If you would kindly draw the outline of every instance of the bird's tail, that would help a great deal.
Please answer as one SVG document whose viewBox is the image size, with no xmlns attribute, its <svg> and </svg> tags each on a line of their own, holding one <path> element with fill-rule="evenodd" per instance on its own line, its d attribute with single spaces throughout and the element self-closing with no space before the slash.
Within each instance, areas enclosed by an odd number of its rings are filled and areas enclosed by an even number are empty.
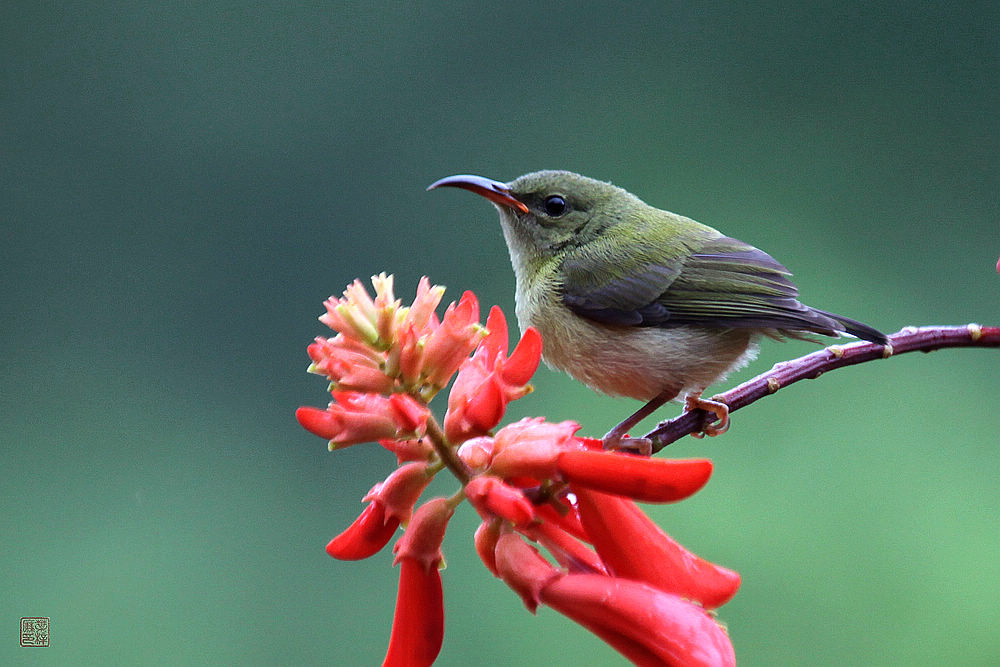
<svg viewBox="0 0 1000 667">
<path fill-rule="evenodd" d="M 870 326 L 852 319 L 836 314 L 824 311 L 816 311 L 830 318 L 840 325 L 838 328 L 842 331 L 868 341 L 882 345 L 887 345 L 889 341 L 888 337 L 884 334 Z"/>
</svg>

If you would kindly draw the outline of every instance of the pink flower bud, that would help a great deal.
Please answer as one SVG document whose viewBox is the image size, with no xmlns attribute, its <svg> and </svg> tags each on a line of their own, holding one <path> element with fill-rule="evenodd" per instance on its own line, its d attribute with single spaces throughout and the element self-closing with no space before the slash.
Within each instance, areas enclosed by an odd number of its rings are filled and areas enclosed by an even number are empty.
<svg viewBox="0 0 1000 667">
<path fill-rule="evenodd" d="M 534 518 L 533 506 L 518 489 L 505 484 L 498 478 L 490 476 L 481 476 L 473 479 L 465 486 L 465 494 L 470 502 L 484 519 L 496 516 L 510 521 L 518 526 L 523 526 Z"/>
<path fill-rule="evenodd" d="M 580 427 L 575 422 L 567 421 L 556 423 L 545 422 L 542 418 L 526 418 L 502 428 L 496 433 L 493 460 L 490 471 L 500 477 L 521 476 L 546 479 L 556 476 L 559 457 L 568 448 L 577 449 L 579 446 L 571 435 Z"/>
<path fill-rule="evenodd" d="M 484 436 L 467 439 L 459 448 L 457 452 L 458 456 L 467 467 L 474 472 L 481 472 L 485 470 L 491 461 L 493 449 L 493 438 Z"/>
<path fill-rule="evenodd" d="M 330 441 L 332 448 L 387 438 L 396 437 L 398 430 L 392 417 L 379 414 L 352 412 L 332 402 L 327 410 L 310 407 L 300 407 L 296 412 L 296 418 L 303 427 L 314 434 Z"/>
<path fill-rule="evenodd" d="M 433 454 L 433 448 L 429 441 L 423 438 L 416 439 L 379 439 L 379 444 L 386 449 L 396 454 L 398 464 L 411 461 L 426 461 L 430 459 Z"/>
<path fill-rule="evenodd" d="M 466 291 L 458 303 L 449 305 L 439 326 L 428 336 L 424 351 L 424 372 L 430 385 L 445 386 L 461 364 L 475 348 L 481 336 L 482 327 L 478 324 L 479 312 L 478 301 L 473 293 Z"/>
<path fill-rule="evenodd" d="M 394 379 L 384 372 L 386 355 L 354 339 L 339 334 L 331 339 L 317 337 L 314 343 L 308 346 L 307 351 L 313 362 L 309 370 L 329 378 L 337 389 L 377 393 L 389 393 L 394 388 Z"/>
<path fill-rule="evenodd" d="M 398 331 L 397 345 L 399 352 L 399 370 L 402 380 L 409 385 L 414 385 L 418 384 L 423 369 L 424 359 L 425 339 L 419 335 L 414 325 L 410 324 Z"/>
<path fill-rule="evenodd" d="M 489 520 L 484 520 L 477 529 L 474 536 L 475 549 L 486 567 L 494 576 L 499 577 L 496 565 L 496 557 L 495 553 L 497 542 L 500 536 L 502 522 L 498 519 L 491 519 Z"/>
<path fill-rule="evenodd" d="M 370 345 L 374 345 L 378 339 L 378 333 L 376 328 L 377 314 L 375 304 L 360 281 L 356 280 L 345 289 L 343 298 L 339 299 L 331 297 L 323 303 L 328 312 L 320 317 L 320 321 L 339 333 Z"/>
<path fill-rule="evenodd" d="M 420 562 L 425 569 L 436 569 L 443 559 L 440 549 L 448 522 L 454 512 L 445 498 L 434 498 L 421 505 L 413 514 L 405 533 L 397 542 L 394 548 L 397 563 L 404 558 L 414 559 Z"/>
<path fill-rule="evenodd" d="M 427 330 L 429 325 L 434 326 L 435 310 L 439 304 L 445 290 L 443 286 L 430 286 L 428 278 L 424 275 L 418 283 L 416 296 L 412 304 L 406 313 L 403 323 L 405 328 L 411 328 L 418 334 Z"/>
<path fill-rule="evenodd" d="M 432 478 L 428 473 L 426 464 L 422 462 L 415 462 L 405 464 L 394 471 L 381 483 L 372 488 L 363 500 L 378 500 L 385 508 L 385 516 L 397 519 L 398 523 L 407 523 L 410 519 L 414 505 Z"/>
<path fill-rule="evenodd" d="M 403 432 L 422 433 L 426 431 L 426 426 L 430 413 L 426 405 L 420 403 L 409 394 L 393 394 L 387 399 L 391 410 L 397 424 Z"/>
<path fill-rule="evenodd" d="M 391 439 L 421 434 L 428 413 L 425 406 L 421 406 L 410 397 L 402 395 L 387 397 L 375 394 L 343 391 L 333 391 L 334 400 L 326 410 L 303 406 L 297 410 L 296 416 L 301 425 L 312 433 L 331 441 L 331 448 L 384 439 Z"/>
</svg>

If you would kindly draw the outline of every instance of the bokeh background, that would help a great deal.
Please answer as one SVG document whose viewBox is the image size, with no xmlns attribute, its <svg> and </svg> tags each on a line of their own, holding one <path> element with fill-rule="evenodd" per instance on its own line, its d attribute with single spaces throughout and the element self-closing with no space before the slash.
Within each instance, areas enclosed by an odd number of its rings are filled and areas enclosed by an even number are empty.
<svg viewBox="0 0 1000 667">
<path fill-rule="evenodd" d="M 764 248 L 792 268 L 806 301 L 892 331 L 909 324 L 1000 323 L 999 72 L 997 3 L 594 3 L 296 3 L 189 2 L 55 3 L 39 1 L 0 8 L 0 236 L 2 396 L 0 400 L 0 664 L 377 664 L 385 653 L 397 579 L 388 550 L 360 564 L 335 562 L 322 549 L 362 509 L 361 496 L 393 467 L 390 455 L 372 445 L 332 454 L 292 418 L 297 405 L 325 405 L 323 380 L 304 372 L 322 301 L 355 278 L 391 271 L 408 299 L 420 274 L 513 312 L 513 277 L 492 207 L 467 192 L 423 190 L 438 177 L 467 171 L 505 180 L 539 168 L 566 168 L 621 184 L 655 205 L 683 213 Z M 731 432 L 710 442 L 686 438 L 664 454 L 713 457 L 718 469 L 708 488 L 688 502 L 651 509 L 659 522 L 694 550 L 743 573 L 743 590 L 722 612 L 743 665 L 994 664 L 1000 654 L 1000 452 L 1000 355 L 988 350 L 952 350 L 867 364 L 796 386 L 735 415 Z M 549 609 L 530 616 L 514 595 L 484 570 L 472 550 L 473 511 L 462 508 L 445 541 L 447 631 L 439 665 L 615 665 L 623 660 L 601 642 Z M 510 414 L 579 420 L 587 434 L 599 435 L 637 405 L 597 395 L 546 368 Z M 15 639 L 20 616 L 51 617 L 51 647 L 22 650 Z M 736 383 L 815 346 L 766 342 L 760 360 L 726 384 Z"/>
</svg>

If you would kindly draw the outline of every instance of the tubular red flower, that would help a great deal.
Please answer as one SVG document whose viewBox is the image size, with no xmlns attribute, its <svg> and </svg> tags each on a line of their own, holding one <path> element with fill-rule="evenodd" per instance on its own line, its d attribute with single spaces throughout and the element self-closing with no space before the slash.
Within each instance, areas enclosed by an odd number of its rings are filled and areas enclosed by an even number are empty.
<svg viewBox="0 0 1000 667">
<path fill-rule="evenodd" d="M 724 630 L 699 606 L 643 583 L 599 574 L 564 574 L 547 562 L 537 551 L 514 534 L 507 531 L 497 540 L 496 565 L 500 578 L 520 596 L 530 611 L 534 612 L 538 603 L 544 603 L 592 631 L 630 659 L 641 665 L 701 665 L 717 667 L 736 664 L 731 643 Z"/>
<path fill-rule="evenodd" d="M 405 558 L 400 561 L 400 575 L 397 599 L 389 645 L 383 664 L 384 667 L 428 667 L 432 665 L 440 651 L 443 641 L 444 627 L 443 594 L 440 574 L 437 567 L 427 570 L 415 559 Z"/>
<path fill-rule="evenodd" d="M 343 532 L 331 540 L 326 547 L 326 551 L 331 557 L 341 560 L 358 560 L 367 558 L 381 550 L 392 537 L 399 525 L 398 518 L 386 516 L 385 507 L 381 501 L 375 500 L 368 505 L 354 522 Z"/>
<path fill-rule="evenodd" d="M 648 502 L 675 502 L 694 494 L 706 484 L 712 472 L 712 462 L 706 459 L 670 460 L 641 457 L 615 452 L 580 450 L 567 450 L 560 453 L 557 458 L 556 467 L 564 479 L 572 484 Z"/>
<path fill-rule="evenodd" d="M 539 590 L 540 601 L 586 627 L 631 659 L 645 665 L 724 666 L 736 664 L 732 645 L 725 631 L 700 607 L 681 598 L 640 582 L 593 574 L 571 574 L 553 579 Z"/>
<path fill-rule="evenodd" d="M 540 544 L 565 568 L 571 572 L 607 574 L 605 566 L 598 554 L 588 548 L 578 539 L 552 522 L 545 521 L 530 524 L 518 530 Z"/>
<path fill-rule="evenodd" d="M 554 524 L 574 537 L 583 541 L 589 542 L 590 538 L 581 523 L 577 507 L 565 504 L 562 500 L 536 505 L 535 510 L 537 514 L 543 520 Z M 558 504 L 559 509 L 553 506 L 553 502 Z"/>
<path fill-rule="evenodd" d="M 356 560 L 369 557 L 385 546 L 400 524 L 409 520 L 415 503 L 431 479 L 426 472 L 426 463 L 409 463 L 398 468 L 383 482 L 375 485 L 363 499 L 371 502 L 350 527 L 327 544 L 326 551 L 330 556 L 343 560 Z"/>
<path fill-rule="evenodd" d="M 502 419 L 506 405 L 502 388 L 493 375 L 486 372 L 469 359 L 461 367 L 457 378 L 449 394 L 448 409 L 444 421 L 445 434 L 452 443 L 460 443 L 470 438 L 488 434 Z"/>
<path fill-rule="evenodd" d="M 542 339 L 540 333 L 531 326 L 524 333 L 520 341 L 502 367 L 501 376 L 506 386 L 517 387 L 526 385 L 537 369 L 541 358 L 542 350 Z"/>
<path fill-rule="evenodd" d="M 341 391 L 333 391 L 333 400 L 326 410 L 303 406 L 297 410 L 296 416 L 301 425 L 311 432 L 331 441 L 331 448 L 379 440 L 419 435 L 429 413 L 412 399 L 398 395 L 387 397 L 375 394 Z"/>
<path fill-rule="evenodd" d="M 452 442 L 461 442 L 468 438 L 486 434 L 499 423 L 509 402 L 522 397 L 531 390 L 527 383 L 537 368 L 541 354 L 541 337 L 532 327 L 527 330 L 511 356 L 507 358 L 508 338 L 506 321 L 501 310 L 494 305 L 489 314 L 486 326 L 488 332 L 471 358 L 464 361 L 449 396 L 448 409 L 444 422 L 446 434 Z"/>
<path fill-rule="evenodd" d="M 688 551 L 659 528 L 634 502 L 621 497 L 572 486 L 583 525 L 601 559 L 613 575 L 647 583 L 657 588 L 698 602 L 706 608 L 716 608 L 728 602 L 738 590 L 741 576 L 736 572 L 709 562 Z"/>
<path fill-rule="evenodd" d="M 334 402 L 326 410 L 310 407 L 300 407 L 296 412 L 296 418 L 303 427 L 314 434 L 330 441 L 331 448 L 395 437 L 398 430 L 393 419 L 385 415 L 347 411 Z"/>
<path fill-rule="evenodd" d="M 508 531 L 501 534 L 496 543 L 495 564 L 498 575 L 506 584 L 520 596 L 528 610 L 535 614 L 540 599 L 541 590 L 552 581 L 564 575 L 555 568 L 539 554 L 538 550 L 524 542 L 517 534 Z"/>
<path fill-rule="evenodd" d="M 412 462 L 401 466 L 391 473 L 382 483 L 375 485 L 365 497 L 365 500 L 379 500 L 385 507 L 387 516 L 397 519 L 399 523 L 408 523 L 412 514 L 414 505 L 433 477 L 428 474 L 427 465 L 422 462 Z"/>
<path fill-rule="evenodd" d="M 465 487 L 464 492 L 466 497 L 484 519 L 496 516 L 510 521 L 516 525 L 523 526 L 535 518 L 532 504 L 526 499 L 520 490 L 505 484 L 498 478 L 486 475 L 472 479 Z"/>
<path fill-rule="evenodd" d="M 440 651 L 444 629 L 443 595 L 439 567 L 443 558 L 440 549 L 446 528 L 453 511 L 444 498 L 435 498 L 422 505 L 414 514 L 406 531 L 395 546 L 396 563 L 400 565 L 400 579 L 392 630 L 384 665 L 394 667 L 426 667 L 432 664 Z"/>
</svg>

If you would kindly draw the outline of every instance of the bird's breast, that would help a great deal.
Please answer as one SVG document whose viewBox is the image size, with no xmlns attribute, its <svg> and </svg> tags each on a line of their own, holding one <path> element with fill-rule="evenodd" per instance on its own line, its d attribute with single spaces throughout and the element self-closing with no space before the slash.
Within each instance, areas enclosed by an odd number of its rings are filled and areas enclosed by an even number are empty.
<svg viewBox="0 0 1000 667">
<path fill-rule="evenodd" d="M 522 331 L 531 325 L 541 333 L 543 341 L 543 358 L 547 365 L 565 372 L 596 390 L 610 395 L 625 396 L 646 401 L 666 391 L 682 394 L 703 389 L 749 361 L 756 355 L 756 332 L 748 329 L 716 329 L 684 326 L 671 328 L 612 326 L 592 321 L 577 315 L 563 304 L 558 289 L 544 286 L 557 284 L 551 281 L 537 281 L 533 286 L 519 285 L 516 302 L 516 314 Z"/>
</svg>

